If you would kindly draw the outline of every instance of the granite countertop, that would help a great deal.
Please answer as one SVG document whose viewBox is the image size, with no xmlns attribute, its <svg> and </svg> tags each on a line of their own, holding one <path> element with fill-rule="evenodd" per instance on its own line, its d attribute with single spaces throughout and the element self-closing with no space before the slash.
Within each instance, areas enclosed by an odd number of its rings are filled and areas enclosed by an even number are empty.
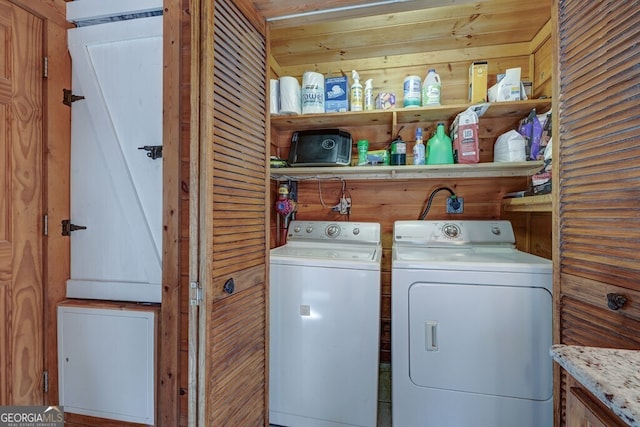
<svg viewBox="0 0 640 427">
<path fill-rule="evenodd" d="M 640 427 L 640 351 L 565 345 L 552 345 L 550 352 L 553 359 L 593 394 L 630 426 Z"/>
</svg>

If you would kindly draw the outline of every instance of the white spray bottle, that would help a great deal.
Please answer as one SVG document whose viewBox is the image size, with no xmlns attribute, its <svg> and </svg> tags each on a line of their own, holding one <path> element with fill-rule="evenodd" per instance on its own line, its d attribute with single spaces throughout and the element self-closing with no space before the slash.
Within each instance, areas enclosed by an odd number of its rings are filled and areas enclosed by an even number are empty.
<svg viewBox="0 0 640 427">
<path fill-rule="evenodd" d="M 363 88 L 359 81 L 359 76 L 357 72 L 353 69 L 352 76 L 354 82 L 351 87 L 350 96 L 350 111 L 363 111 Z"/>
<path fill-rule="evenodd" d="M 374 103 L 372 83 L 372 79 L 368 79 L 365 83 L 364 94 L 364 110 L 368 111 L 370 110 L 374 110 Z"/>
</svg>

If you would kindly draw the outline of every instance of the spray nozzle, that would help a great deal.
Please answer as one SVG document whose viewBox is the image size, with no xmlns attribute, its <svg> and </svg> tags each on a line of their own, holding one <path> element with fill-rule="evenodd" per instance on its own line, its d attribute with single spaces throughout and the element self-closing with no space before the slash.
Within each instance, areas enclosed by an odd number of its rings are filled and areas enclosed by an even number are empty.
<svg viewBox="0 0 640 427">
<path fill-rule="evenodd" d="M 352 77 L 354 81 L 355 82 L 359 82 L 359 75 L 356 70 L 352 70 Z"/>
</svg>

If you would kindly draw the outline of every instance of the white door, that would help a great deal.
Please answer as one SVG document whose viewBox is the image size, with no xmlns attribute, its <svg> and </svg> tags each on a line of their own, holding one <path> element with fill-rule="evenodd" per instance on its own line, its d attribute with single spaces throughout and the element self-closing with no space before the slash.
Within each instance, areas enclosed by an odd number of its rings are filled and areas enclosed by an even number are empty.
<svg viewBox="0 0 640 427">
<path fill-rule="evenodd" d="M 149 302 L 161 302 L 162 158 L 152 159 L 141 147 L 162 145 L 162 16 L 157 16 L 75 28 L 68 31 L 68 44 L 73 63 L 72 76 L 73 94 L 85 98 L 72 103 L 71 197 L 71 223 L 87 228 L 71 232 L 71 277 L 67 284 L 67 297 Z"/>
</svg>

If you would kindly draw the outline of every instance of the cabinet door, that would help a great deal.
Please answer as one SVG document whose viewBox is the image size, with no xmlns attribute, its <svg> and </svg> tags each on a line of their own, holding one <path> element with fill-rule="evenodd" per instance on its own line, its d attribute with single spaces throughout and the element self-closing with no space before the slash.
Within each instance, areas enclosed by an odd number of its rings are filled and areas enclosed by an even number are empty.
<svg viewBox="0 0 640 427">
<path fill-rule="evenodd" d="M 571 387 L 567 399 L 567 416 L 566 423 L 567 427 L 621 427 L 626 425 L 612 416 L 606 409 L 601 407 L 589 393 L 580 387 Z"/>
<path fill-rule="evenodd" d="M 73 62 L 73 93 L 85 98 L 72 103 L 71 222 L 88 228 L 71 233 L 71 277 L 67 284 L 67 297 L 153 302 L 160 302 L 161 296 L 162 158 L 152 159 L 141 147 L 162 145 L 162 16 L 74 28 L 68 31 L 68 43 Z"/>
</svg>

